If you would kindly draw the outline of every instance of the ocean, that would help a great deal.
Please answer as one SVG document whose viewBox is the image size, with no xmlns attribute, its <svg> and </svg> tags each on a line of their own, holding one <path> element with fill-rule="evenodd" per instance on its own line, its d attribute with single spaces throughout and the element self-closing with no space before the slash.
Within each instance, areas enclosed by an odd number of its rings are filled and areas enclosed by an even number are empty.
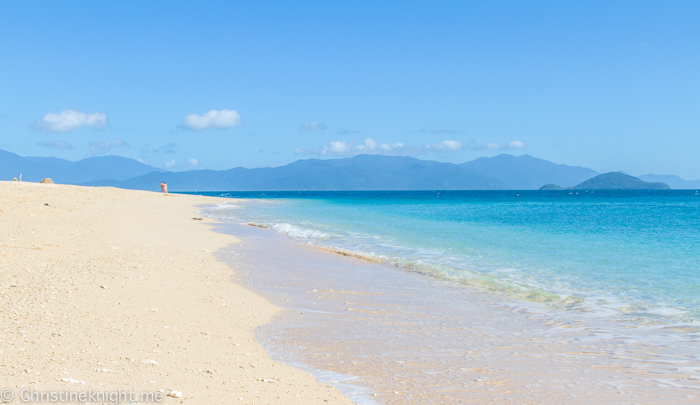
<svg viewBox="0 0 700 405">
<path fill-rule="evenodd" d="M 301 242 L 346 252 L 414 272 L 455 281 L 526 300 L 545 303 L 553 308 L 648 325 L 668 324 L 700 327 L 700 197 L 695 190 L 669 191 L 492 191 L 236 192 L 204 193 L 215 196 L 250 199 L 209 212 L 214 216 L 237 222 L 261 225 Z"/>
<path fill-rule="evenodd" d="M 201 208 L 201 214 L 222 220 L 217 231 L 233 234 L 241 240 L 217 254 L 234 269 L 236 280 L 285 310 L 271 322 L 257 329 L 257 337 L 275 359 L 310 371 L 320 380 L 334 385 L 359 404 L 505 403 L 512 401 L 527 403 L 697 403 L 700 399 L 700 197 L 697 191 L 582 191 L 228 192 L 198 194 L 235 198 L 229 203 Z"/>
</svg>

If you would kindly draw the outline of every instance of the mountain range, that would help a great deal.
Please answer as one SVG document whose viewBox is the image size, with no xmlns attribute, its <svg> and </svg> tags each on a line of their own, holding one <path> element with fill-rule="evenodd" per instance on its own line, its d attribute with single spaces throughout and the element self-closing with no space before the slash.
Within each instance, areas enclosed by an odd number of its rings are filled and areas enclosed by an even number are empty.
<svg viewBox="0 0 700 405">
<path fill-rule="evenodd" d="M 489 158 L 483 157 L 459 165 L 499 179 L 512 187 L 509 188 L 522 190 L 533 189 L 539 189 L 543 184 L 552 183 L 572 186 L 599 174 L 595 171 L 588 168 L 559 164 L 527 155 L 515 156 L 507 154 L 502 154 Z"/>
<path fill-rule="evenodd" d="M 82 184 L 87 182 L 106 179 L 120 181 L 154 172 L 164 172 L 164 170 L 150 166 L 129 158 L 114 156 L 91 157 L 75 162 L 52 157 L 24 157 L 0 149 L 0 180 L 11 180 L 15 177 L 19 178 L 21 173 L 23 181 L 37 182 L 45 178 L 52 178 L 56 183 L 69 184 Z"/>
<path fill-rule="evenodd" d="M 504 154 L 488 158 L 483 157 L 466 163 L 456 164 L 425 160 L 402 156 L 365 155 L 336 159 L 312 159 L 300 160 L 283 166 L 249 169 L 240 167 L 227 170 L 195 170 L 180 172 L 169 172 L 129 158 L 114 156 L 91 157 L 75 162 L 49 157 L 23 157 L 0 149 L 0 180 L 10 180 L 22 173 L 22 180 L 35 182 L 47 177 L 52 178 L 56 183 L 95 186 L 110 186 L 122 188 L 158 191 L 160 182 L 167 181 L 170 191 L 235 191 L 304 190 L 462 190 L 537 189 L 547 184 L 557 184 L 564 188 L 575 186 L 600 174 L 592 169 L 555 163 L 527 155 L 516 156 Z M 686 181 L 676 176 L 643 175 L 642 180 L 665 182 L 675 188 L 700 188 L 700 181 Z"/>
<path fill-rule="evenodd" d="M 85 184 L 99 186 L 110 186 L 133 189 L 151 189 L 162 181 L 167 181 L 170 190 L 183 191 L 307 190 L 477 190 L 535 189 L 543 184 L 557 181 L 561 184 L 574 185 L 599 173 L 590 169 L 557 164 L 525 155 L 520 156 L 502 155 L 491 158 L 482 158 L 462 164 L 445 163 L 402 156 L 360 155 L 349 158 L 320 160 L 316 159 L 300 160 L 281 167 L 252 169 L 238 168 L 222 171 L 201 170 L 172 173 L 152 173 L 122 181 L 96 181 Z"/>
<path fill-rule="evenodd" d="M 674 175 L 663 175 L 648 174 L 644 175 L 638 176 L 640 179 L 649 182 L 662 182 L 668 184 L 671 188 L 676 189 L 700 189 L 700 180 L 694 180 L 688 181 L 683 179 L 678 176 Z"/>
</svg>

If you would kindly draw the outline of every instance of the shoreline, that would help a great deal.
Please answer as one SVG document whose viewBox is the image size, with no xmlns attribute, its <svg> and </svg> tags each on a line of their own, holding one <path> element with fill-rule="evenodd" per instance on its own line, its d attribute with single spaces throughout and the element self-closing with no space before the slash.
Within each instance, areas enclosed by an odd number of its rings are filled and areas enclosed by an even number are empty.
<svg viewBox="0 0 700 405">
<path fill-rule="evenodd" d="M 244 287 L 230 281 L 231 269 L 211 254 L 239 240 L 210 230 L 217 221 L 207 218 L 196 222 L 198 205 L 232 200 L 219 198 L 92 187 L 0 181 L 0 325 L 5 333 L 0 344 L 0 379 L 16 396 L 23 387 L 39 390 L 128 390 L 168 394 L 161 403 L 299 403 L 352 403 L 336 389 L 317 381 L 311 374 L 272 360 L 255 338 L 254 329 L 268 322 L 280 309 Z"/>
<path fill-rule="evenodd" d="M 377 394 L 369 399 L 391 404 L 458 403 L 505 403 L 509 401 L 532 403 L 630 403 L 693 403 L 698 400 L 697 361 L 675 341 L 647 344 L 638 339 L 637 331 L 618 327 L 613 324 L 544 311 L 535 304 L 519 301 L 455 283 L 352 257 L 344 256 L 299 243 L 272 230 L 226 221 L 216 231 L 237 235 L 243 243 L 218 253 L 225 262 L 234 259 L 241 272 L 240 282 L 287 311 L 276 314 L 273 321 L 258 328 L 258 337 L 274 358 L 289 364 L 304 364 L 311 370 L 325 370 L 357 378 L 352 382 Z"/>
<path fill-rule="evenodd" d="M 693 339 L 699 333 L 698 322 L 700 312 L 689 294 L 668 296 L 668 286 L 662 291 L 647 291 L 650 285 L 658 284 L 667 286 L 663 276 L 648 278 L 652 264 L 644 263 L 626 273 L 619 269 L 607 273 L 608 280 L 622 279 L 622 284 L 599 282 L 598 278 L 587 276 L 585 270 L 569 271 L 586 262 L 587 268 L 604 269 L 609 256 L 590 254 L 591 249 L 579 256 L 567 243 L 550 240 L 541 246 L 553 246 L 568 253 L 555 261 L 552 257 L 541 259 L 535 256 L 543 252 L 519 252 L 526 255 L 522 263 L 512 254 L 516 243 L 511 243 L 502 250 L 511 250 L 508 260 L 483 260 L 478 247 L 468 252 L 458 250 L 472 241 L 459 245 L 446 240 L 447 245 L 423 244 L 414 237 L 421 234 L 413 232 L 413 240 L 397 241 L 396 226 L 387 232 L 382 229 L 385 224 L 368 214 L 368 227 L 373 229 L 365 234 L 359 227 L 353 228 L 341 220 L 336 223 L 329 215 L 304 210 L 324 199 L 300 203 L 294 197 L 277 201 L 273 199 L 245 200 L 206 209 L 202 212 L 214 219 L 268 229 L 321 251 L 397 268 L 442 280 L 446 280 L 493 293 L 508 299 L 522 300 L 554 310 L 560 310 L 586 318 L 610 320 L 627 328 L 645 329 L 654 335 L 653 330 L 676 331 L 678 335 L 668 337 L 672 340 Z M 330 202 L 325 207 L 342 219 L 341 205 Z M 486 257 L 492 247 L 501 248 L 486 228 L 486 239 L 490 238 L 491 246 L 485 246 Z M 644 262 L 639 254 L 632 257 L 615 257 L 620 262 L 630 259 L 630 263 Z M 509 235 L 520 242 L 537 239 L 536 233 L 524 238 L 521 231 L 520 235 Z M 479 230 L 472 229 L 471 234 L 480 235 Z M 281 203 L 279 212 L 272 206 Z M 570 257 L 578 262 L 572 264 Z M 429 234 L 428 239 L 437 237 Z"/>
<path fill-rule="evenodd" d="M 375 205 L 372 193 L 358 192 L 337 198 L 320 192 L 315 198 L 297 197 L 244 200 L 234 204 L 205 210 L 213 218 L 266 227 L 299 241 L 343 255 L 353 256 L 499 293 L 596 317 L 614 319 L 633 327 L 683 326 L 687 333 L 700 332 L 697 327 L 700 311 L 693 289 L 697 291 L 699 283 L 692 262 L 698 259 L 689 242 L 697 239 L 697 227 L 683 226 L 697 222 L 688 209 L 675 215 L 685 203 L 696 207 L 696 197 L 689 201 L 687 195 L 678 195 L 654 205 L 655 196 L 639 201 L 619 195 L 595 205 L 583 200 L 571 205 L 568 198 L 533 197 L 521 204 L 503 200 L 503 195 L 483 200 L 480 191 L 470 196 L 455 195 L 456 203 L 443 203 L 443 197 L 427 196 L 411 200 L 402 192 Z M 530 223 L 522 218 L 543 218 L 541 214 L 552 210 L 565 212 L 556 217 Z M 636 224 L 619 223 L 625 211 L 635 212 Z M 436 218 L 451 218 L 448 207 L 460 207 L 454 217 L 443 224 Z M 557 224 L 561 217 L 579 218 L 566 223 L 563 230 Z M 589 222 L 576 214 L 579 209 L 594 216 Z M 212 195 L 242 196 L 247 193 L 221 192 Z M 518 206 L 525 210 L 524 216 L 518 216 Z M 425 207 L 429 212 L 421 213 L 415 207 Z M 410 232 L 401 231 L 402 226 L 413 227 Z M 650 203 L 655 207 L 651 212 L 644 208 Z M 599 207 L 614 207 L 612 213 Z M 477 212 L 470 221 L 468 212 Z"/>
</svg>

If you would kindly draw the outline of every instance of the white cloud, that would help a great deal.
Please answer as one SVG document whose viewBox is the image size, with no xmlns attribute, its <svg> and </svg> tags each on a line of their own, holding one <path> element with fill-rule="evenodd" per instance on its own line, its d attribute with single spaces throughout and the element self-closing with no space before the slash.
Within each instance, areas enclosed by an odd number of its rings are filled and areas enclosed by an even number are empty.
<svg viewBox="0 0 700 405">
<path fill-rule="evenodd" d="M 52 142 L 44 141 L 42 142 L 36 142 L 37 147 L 38 146 L 42 146 L 46 148 L 53 149 L 72 149 L 73 147 L 70 143 L 63 141 L 54 141 Z"/>
<path fill-rule="evenodd" d="M 118 147 L 126 147 L 130 146 L 122 139 L 118 139 L 113 141 L 108 140 L 102 141 L 94 141 L 89 143 L 88 145 L 90 149 L 92 155 L 97 155 L 104 154 L 108 152 L 113 148 Z"/>
<path fill-rule="evenodd" d="M 234 110 L 222 109 L 224 110 L 212 110 L 202 115 L 192 114 L 186 116 L 183 122 L 182 126 L 193 130 L 216 129 L 227 129 L 241 124 L 241 116 Z"/>
<path fill-rule="evenodd" d="M 379 143 L 372 138 L 368 138 L 361 144 L 357 144 L 343 140 L 331 142 L 328 146 L 321 148 L 321 154 L 350 154 L 348 155 L 368 153 L 369 154 L 390 154 L 399 152 L 405 148 L 404 143 L 393 143 L 395 144 Z"/>
<path fill-rule="evenodd" d="M 308 132 L 313 131 L 324 130 L 328 128 L 327 126 L 321 123 L 317 122 L 305 122 L 299 129 L 300 131 L 304 131 Z"/>
<path fill-rule="evenodd" d="M 432 143 L 424 146 L 425 149 L 431 149 L 435 151 L 454 151 L 461 150 L 462 146 L 461 142 L 453 140 L 448 140 L 438 143 Z"/>
<path fill-rule="evenodd" d="M 371 138 L 367 138 L 363 143 L 359 144 L 353 141 L 349 142 L 345 140 L 339 141 L 333 141 L 325 146 L 309 150 L 298 148 L 295 150 L 296 154 L 329 155 L 343 155 L 350 156 L 360 154 L 408 155 L 416 155 L 427 152 L 433 152 L 438 153 L 454 151 L 462 149 L 462 145 L 459 141 L 448 140 L 438 143 L 433 143 L 418 147 L 404 144 L 400 142 L 391 144 L 385 143 L 380 143 Z"/>
<path fill-rule="evenodd" d="M 514 140 L 510 142 L 509 141 L 508 145 L 503 146 L 497 143 L 488 143 L 485 148 L 485 149 L 505 150 L 520 149 L 524 148 L 525 147 L 525 143 L 521 141 L 517 140 Z M 479 149 L 481 148 L 477 145 L 472 149 Z"/>
<path fill-rule="evenodd" d="M 82 111 L 65 109 L 59 113 L 48 113 L 42 118 L 37 119 L 32 126 L 33 130 L 48 132 L 68 132 L 83 127 L 98 129 L 105 128 L 107 121 L 107 117 L 106 113 L 99 112 L 93 113 L 89 113 Z"/>
<path fill-rule="evenodd" d="M 465 143 L 455 140 L 446 140 L 441 142 L 428 144 L 421 146 L 407 145 L 403 143 L 396 143 L 392 144 L 384 143 L 380 143 L 371 138 L 367 138 L 363 143 L 358 143 L 354 141 L 332 141 L 328 145 L 312 149 L 295 148 L 295 153 L 299 155 L 330 155 L 351 156 L 359 154 L 409 155 L 418 155 L 430 152 L 438 154 L 448 153 L 463 150 L 470 150 L 479 151 L 489 149 L 500 150 L 521 149 L 525 147 L 525 142 L 514 140 L 503 146 L 497 143 L 492 142 L 485 145 L 479 143 L 473 140 L 469 140 Z"/>
<path fill-rule="evenodd" d="M 191 158 L 186 160 L 179 163 L 175 159 L 164 162 L 164 168 L 170 170 L 190 170 L 199 166 L 199 162 L 197 159 Z"/>
</svg>

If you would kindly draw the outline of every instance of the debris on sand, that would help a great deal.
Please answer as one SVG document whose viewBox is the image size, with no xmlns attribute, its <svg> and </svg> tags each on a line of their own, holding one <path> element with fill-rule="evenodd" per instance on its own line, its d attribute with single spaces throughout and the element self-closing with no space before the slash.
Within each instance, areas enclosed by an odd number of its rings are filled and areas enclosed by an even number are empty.
<svg viewBox="0 0 700 405">
<path fill-rule="evenodd" d="M 40 181 L 40 183 L 45 184 L 54 184 L 54 181 L 50 178 L 44 178 L 44 179 Z"/>
<path fill-rule="evenodd" d="M 166 395 L 175 398 L 181 398 L 183 394 L 182 393 L 182 392 L 174 390 L 172 390 Z"/>
<path fill-rule="evenodd" d="M 69 377 L 67 378 L 61 378 L 60 381 L 63 382 L 72 383 L 85 384 L 85 381 L 77 380 Z"/>
</svg>

